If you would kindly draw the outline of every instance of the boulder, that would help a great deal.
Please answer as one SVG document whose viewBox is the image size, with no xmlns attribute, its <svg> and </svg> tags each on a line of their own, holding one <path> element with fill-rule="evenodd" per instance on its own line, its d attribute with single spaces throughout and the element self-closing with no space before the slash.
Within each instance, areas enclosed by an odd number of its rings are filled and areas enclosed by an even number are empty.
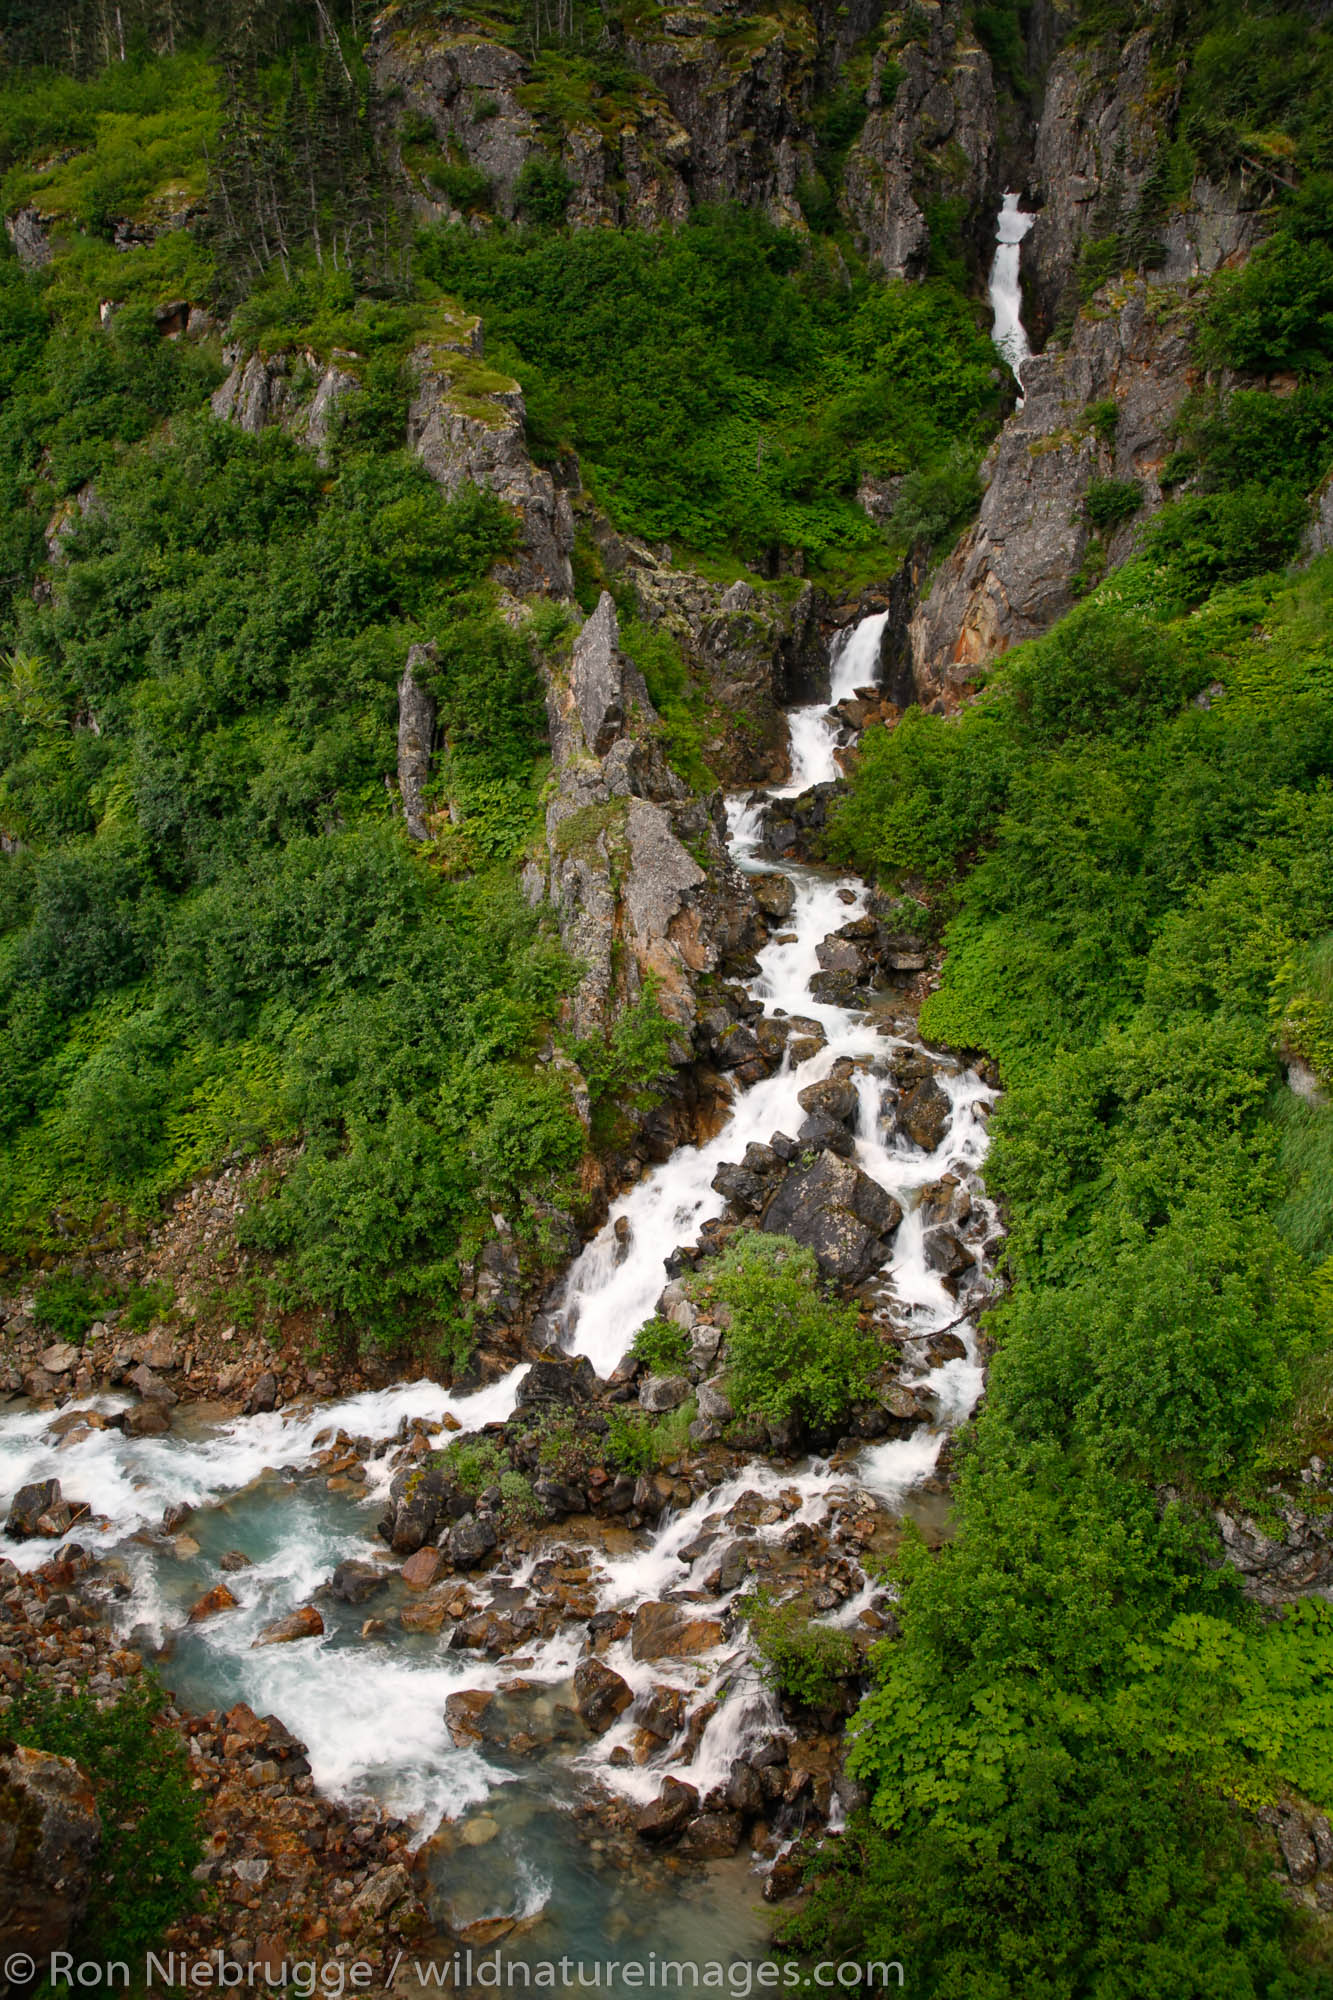
<svg viewBox="0 0 1333 2000">
<path fill-rule="evenodd" d="M 651 1842 L 666 1840 L 679 1833 L 697 1810 L 700 1796 L 694 1787 L 669 1777 L 664 1781 L 657 1800 L 641 1807 L 636 1815 L 635 1826 L 640 1837 Z"/>
<path fill-rule="evenodd" d="M 445 1545 L 449 1561 L 457 1568 L 469 1568 L 480 1564 L 497 1546 L 496 1531 L 489 1521 L 470 1513 L 455 1523 L 448 1533 Z"/>
<path fill-rule="evenodd" d="M 468 1689 L 450 1694 L 445 1700 L 444 1717 L 451 1739 L 456 1747 L 463 1748 L 473 1747 L 485 1740 L 484 1718 L 487 1710 L 495 1700 L 494 1692 L 487 1690 Z"/>
<path fill-rule="evenodd" d="M 854 1084 L 847 1077 L 830 1077 L 805 1087 L 798 1094 L 798 1102 L 804 1111 L 810 1114 L 818 1114 L 836 1122 L 847 1123 L 856 1117 L 859 1107 L 859 1098 Z"/>
<path fill-rule="evenodd" d="M 639 1605 L 634 1614 L 631 1636 L 631 1650 L 635 1660 L 690 1657 L 710 1651 L 721 1643 L 724 1636 L 722 1624 L 716 1619 L 691 1615 L 689 1608 L 668 1602 L 648 1601 Z"/>
<path fill-rule="evenodd" d="M 897 1130 L 926 1152 L 934 1152 L 945 1136 L 951 1120 L 952 1108 L 950 1099 L 933 1075 L 928 1075 L 907 1092 L 898 1105 L 896 1116 Z"/>
<path fill-rule="evenodd" d="M 244 1552 L 237 1550 L 228 1550 L 219 1558 L 219 1568 L 225 1573 L 234 1573 L 252 1566 L 252 1560 Z"/>
<path fill-rule="evenodd" d="M 822 1113 L 817 1112 L 805 1117 L 798 1129 L 797 1137 L 800 1147 L 819 1152 L 830 1151 L 842 1158 L 852 1158 L 855 1151 L 855 1140 L 847 1125 Z"/>
<path fill-rule="evenodd" d="M 353 1898 L 352 1909 L 374 1921 L 379 1921 L 411 1892 L 411 1879 L 406 1868 L 399 1863 L 376 1871 Z"/>
<path fill-rule="evenodd" d="M 349 1605 L 358 1605 L 384 1587 L 388 1580 L 388 1572 L 361 1559 L 347 1559 L 337 1565 L 327 1587 L 333 1597 Z"/>
<path fill-rule="evenodd" d="M 779 871 L 749 876 L 748 883 L 756 905 L 764 916 L 772 921 L 780 922 L 790 916 L 795 906 L 795 888 L 790 879 Z"/>
<path fill-rule="evenodd" d="M 45 1350 L 40 1357 L 40 1367 L 50 1375 L 58 1377 L 71 1373 L 77 1368 L 82 1357 L 80 1348 L 71 1342 L 58 1342 Z"/>
<path fill-rule="evenodd" d="M 143 1365 L 157 1372 L 173 1372 L 180 1367 L 180 1354 L 178 1346 L 166 1329 L 160 1327 L 150 1335 L 139 1349 L 139 1360 Z"/>
<path fill-rule="evenodd" d="M 69 1944 L 85 1913 L 102 1832 L 91 1783 L 73 1760 L 28 1747 L 0 1743 L 0 1938 L 10 1955 L 25 1954 L 39 1962 Z"/>
<path fill-rule="evenodd" d="M 725 1858 L 735 1854 L 742 1838 L 743 1822 L 740 1813 L 735 1811 L 715 1811 L 701 1814 L 686 1825 L 677 1850 L 681 1857 L 697 1860 Z"/>
<path fill-rule="evenodd" d="M 323 1618 L 314 1606 L 307 1605 L 292 1612 L 264 1627 L 252 1645 L 252 1649 L 277 1644 L 282 1644 L 322 1635 L 325 1629 Z"/>
<path fill-rule="evenodd" d="M 580 1663 L 574 1674 L 574 1694 L 577 1713 L 595 1734 L 603 1734 L 633 1701 L 633 1692 L 626 1681 L 596 1657 L 590 1657 Z"/>
<path fill-rule="evenodd" d="M 123 1426 L 125 1435 L 133 1437 L 147 1437 L 164 1435 L 171 1430 L 170 1406 L 163 1400 L 155 1397 L 141 1402 L 125 1413 Z"/>
<path fill-rule="evenodd" d="M 238 1601 L 226 1584 L 218 1584 L 202 1596 L 191 1609 L 188 1618 L 189 1623 L 200 1623 L 228 1609 L 236 1608 Z"/>
<path fill-rule="evenodd" d="M 860 983 L 869 971 L 869 962 L 861 948 L 851 941 L 834 935 L 822 941 L 816 949 L 816 957 L 821 968 L 825 973 L 847 975 L 853 983 Z"/>
<path fill-rule="evenodd" d="M 900 1204 L 856 1165 L 826 1150 L 807 1171 L 788 1174 L 765 1211 L 761 1224 L 766 1232 L 790 1235 L 798 1243 L 813 1250 L 824 1274 L 847 1284 L 859 1283 L 886 1260 L 889 1238 L 903 1216 Z"/>
<path fill-rule="evenodd" d="M 145 1401 L 158 1401 L 169 1408 L 175 1405 L 179 1399 L 173 1390 L 145 1364 L 139 1364 L 127 1378 L 129 1384 Z"/>
<path fill-rule="evenodd" d="M 279 1387 L 276 1375 L 271 1371 L 264 1371 L 255 1382 L 246 1401 L 245 1408 L 247 1414 L 270 1412 L 275 1409 L 278 1399 Z"/>
<path fill-rule="evenodd" d="M 633 1718 L 644 1731 L 663 1742 L 669 1741 L 678 1731 L 684 1722 L 685 1696 L 682 1690 L 656 1683 L 637 1703 Z"/>
<path fill-rule="evenodd" d="M 547 1403 L 587 1403 L 595 1397 L 599 1385 L 595 1371 L 585 1356 L 567 1360 L 548 1356 L 533 1363 L 519 1385 L 517 1397 L 518 1408 Z"/>
<path fill-rule="evenodd" d="M 427 1590 L 434 1584 L 445 1565 L 445 1557 L 439 1547 L 421 1547 L 405 1561 L 400 1572 L 402 1582 L 410 1589 L 416 1591 Z"/>
<path fill-rule="evenodd" d="M 49 1479 L 25 1485 L 17 1492 L 11 1504 L 5 1531 L 11 1539 L 18 1540 L 34 1537 L 38 1532 L 37 1521 L 61 1501 L 61 1488 L 59 1480 Z"/>
<path fill-rule="evenodd" d="M 639 1386 L 638 1398 L 641 1409 L 653 1413 L 664 1413 L 679 1407 L 688 1400 L 692 1392 L 692 1386 L 688 1378 L 680 1375 L 666 1376 L 649 1375 Z"/>
</svg>

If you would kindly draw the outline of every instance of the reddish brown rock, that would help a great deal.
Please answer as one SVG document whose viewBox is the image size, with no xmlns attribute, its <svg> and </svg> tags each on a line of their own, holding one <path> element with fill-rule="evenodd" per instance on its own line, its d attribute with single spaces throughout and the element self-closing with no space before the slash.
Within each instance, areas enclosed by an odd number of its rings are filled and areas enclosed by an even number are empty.
<svg viewBox="0 0 1333 2000">
<path fill-rule="evenodd" d="M 236 1608 L 238 1601 L 226 1584 L 218 1584 L 202 1596 L 191 1609 L 188 1622 L 199 1623 L 225 1610 Z"/>
</svg>

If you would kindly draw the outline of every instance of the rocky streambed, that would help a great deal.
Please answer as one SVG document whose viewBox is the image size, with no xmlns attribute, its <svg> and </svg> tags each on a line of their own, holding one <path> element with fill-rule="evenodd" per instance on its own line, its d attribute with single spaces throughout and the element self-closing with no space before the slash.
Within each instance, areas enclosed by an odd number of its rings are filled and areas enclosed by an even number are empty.
<svg viewBox="0 0 1333 2000">
<path fill-rule="evenodd" d="M 15 1499 L 0 1582 L 0 1673 L 14 1682 L 26 1666 L 109 1693 L 156 1657 L 209 1807 L 211 1907 L 188 1935 L 255 1958 L 325 1940 L 348 1951 L 377 1935 L 493 1944 L 541 1959 L 609 1944 L 725 1958 L 763 1952 L 761 1900 L 780 1901 L 798 1886 L 805 1841 L 839 1824 L 856 1795 L 844 1771 L 842 1725 L 856 1695 L 856 1661 L 893 1626 L 892 1599 L 876 1568 L 907 1515 L 940 1532 L 949 1436 L 983 1384 L 974 1316 L 989 1293 L 997 1223 L 980 1178 L 994 1084 L 918 1039 L 908 989 L 922 968 L 912 943 L 890 931 L 863 888 L 792 858 L 831 781 L 849 705 L 870 700 L 883 614 L 855 629 L 834 659 L 833 701 L 793 712 L 790 784 L 730 802 L 730 857 L 751 880 L 765 938 L 740 999 L 700 1025 L 734 1091 L 722 1130 L 642 1171 L 548 1296 L 531 1338 L 540 1355 L 465 1395 L 422 1381 L 274 1409 L 276 1384 L 251 1383 L 247 1411 L 174 1406 L 165 1354 L 122 1355 L 117 1388 L 100 1393 L 53 1353 L 48 1376 L 73 1390 L 60 1409 L 26 1398 L 0 1415 L 5 1490 Z M 871 1392 L 835 1432 L 746 1420 L 727 1400 L 727 1316 L 697 1281 L 713 1253 L 753 1220 L 808 1247 L 876 1332 L 883 1361 Z M 793 1597 L 848 1638 L 844 1690 L 817 1713 L 785 1707 L 757 1671 L 747 1620 L 756 1590 L 772 1603 Z M 682 1412 L 676 1456 L 633 1472 L 613 1447 L 618 1425 Z M 656 1314 L 681 1333 L 681 1361 L 657 1374 L 627 1355 L 636 1330 Z"/>
</svg>

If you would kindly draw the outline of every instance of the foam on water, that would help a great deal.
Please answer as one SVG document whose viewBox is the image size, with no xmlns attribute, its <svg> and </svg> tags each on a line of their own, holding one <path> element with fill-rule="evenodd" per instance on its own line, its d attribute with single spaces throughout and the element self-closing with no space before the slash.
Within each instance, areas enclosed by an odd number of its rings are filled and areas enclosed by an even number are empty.
<svg viewBox="0 0 1333 2000">
<path fill-rule="evenodd" d="M 1010 367 L 1022 391 L 1022 369 L 1032 353 L 1023 322 L 1020 277 L 1021 243 L 1037 219 L 1035 215 L 1019 211 L 1019 193 L 1006 191 L 997 224 L 995 253 L 989 279 L 989 297 L 993 312 L 993 340 Z"/>
</svg>

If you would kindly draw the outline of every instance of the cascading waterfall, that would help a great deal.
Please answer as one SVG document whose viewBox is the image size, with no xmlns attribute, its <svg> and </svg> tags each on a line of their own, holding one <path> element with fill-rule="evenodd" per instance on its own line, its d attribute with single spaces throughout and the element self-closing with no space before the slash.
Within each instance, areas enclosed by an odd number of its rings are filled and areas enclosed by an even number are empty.
<svg viewBox="0 0 1333 2000">
<path fill-rule="evenodd" d="M 1021 315 L 1020 259 L 1022 242 L 1036 221 L 1035 215 L 1019 211 L 1019 193 L 1006 190 L 997 223 L 996 248 L 989 279 L 989 297 L 993 312 L 993 340 L 1010 367 L 1019 385 L 1021 406 L 1024 365 L 1031 356 L 1031 349 Z"/>
<path fill-rule="evenodd" d="M 407 1635 L 391 1622 L 366 1635 L 363 1611 L 327 1604 L 324 1637 L 252 1651 L 263 1624 L 302 1603 L 342 1558 L 364 1554 L 391 1472 L 386 1443 L 405 1420 L 452 1421 L 472 1431 L 513 1412 L 523 1367 L 472 1396 L 460 1396 L 420 1381 L 310 1409 L 179 1427 L 169 1437 L 134 1440 L 111 1428 L 79 1439 L 75 1452 L 50 1435 L 50 1412 L 26 1409 L 0 1417 L 5 1488 L 52 1475 L 78 1486 L 102 1518 L 76 1535 L 120 1566 L 128 1594 L 119 1612 L 125 1628 L 169 1643 L 168 1679 L 182 1701 L 202 1709 L 240 1700 L 278 1716 L 307 1743 L 316 1783 L 344 1797 L 370 1791 L 426 1834 L 484 1800 L 512 1826 L 512 1880 L 492 1892 L 510 1903 L 554 1892 L 524 1833 L 569 1785 L 568 1756 L 520 1767 L 452 1744 L 442 1716 L 447 1695 L 462 1688 L 498 1688 L 513 1677 L 513 1663 L 442 1648 L 437 1635 Z M 794 1471 L 756 1460 L 624 1553 L 590 1552 L 591 1583 L 601 1608 L 624 1607 L 683 1588 L 697 1593 L 707 1614 L 709 1557 L 681 1558 L 745 1493 L 784 1503 L 754 1534 L 777 1541 L 797 1521 L 820 1521 L 835 1495 L 862 1488 L 895 1506 L 932 1470 L 947 1430 L 969 1412 L 982 1386 L 972 1326 L 925 1257 L 918 1191 L 948 1171 L 970 1178 L 985 1157 L 988 1087 L 959 1065 L 937 1072 L 953 1108 L 948 1130 L 934 1154 L 885 1135 L 873 1065 L 906 1036 L 809 993 L 819 942 L 866 907 L 864 884 L 785 864 L 797 901 L 782 933 L 763 948 L 751 992 L 767 1010 L 818 1019 L 828 1045 L 798 1070 L 783 1066 L 736 1096 L 726 1128 L 707 1145 L 683 1147 L 624 1194 L 569 1270 L 557 1314 L 568 1346 L 606 1376 L 657 1306 L 666 1257 L 725 1206 L 710 1184 L 719 1164 L 779 1131 L 795 1133 L 803 1115 L 796 1094 L 846 1056 L 859 1062 L 856 1159 L 905 1209 L 891 1258 L 877 1283 L 892 1300 L 907 1354 L 952 1326 L 966 1350 L 914 1379 L 933 1395 L 938 1418 L 904 1438 L 870 1445 L 838 1471 L 816 1460 Z M 781 1719 L 736 1639 L 703 1660 L 636 1662 L 625 1639 L 604 1654 L 637 1692 L 665 1681 L 697 1700 L 726 1694 L 683 1773 L 705 1790 Z M 654 1797 L 679 1741 L 643 1765 L 624 1761 L 632 1724 L 626 1718 L 578 1753 L 575 1768 L 632 1798 Z M 836 776 L 837 718 L 821 702 L 791 711 L 791 781 L 765 797 L 788 797 Z M 365 1498 L 293 1477 L 338 1430 L 367 1441 Z M 875 680 L 886 613 L 861 620 L 835 654 L 831 692 L 834 702 Z M 521 1666 L 526 1684 L 556 1688 L 568 1680 L 582 1647 L 577 1625 L 535 1645 Z M 186 1626 L 188 1606 L 216 1580 L 221 1552 L 241 1545 L 254 1565 L 230 1578 L 241 1607 L 222 1618 Z M 729 804 L 730 851 L 742 871 L 771 867 L 760 851 L 764 797 Z M 147 1533 L 176 1500 L 194 1507 L 185 1538 Z M 0 1542 L 0 1552 L 27 1566 L 46 1559 L 51 1544 Z M 537 1558 L 493 1580 L 521 1589 Z M 846 1622 L 870 1601 L 870 1584 L 836 1615 Z"/>
</svg>

